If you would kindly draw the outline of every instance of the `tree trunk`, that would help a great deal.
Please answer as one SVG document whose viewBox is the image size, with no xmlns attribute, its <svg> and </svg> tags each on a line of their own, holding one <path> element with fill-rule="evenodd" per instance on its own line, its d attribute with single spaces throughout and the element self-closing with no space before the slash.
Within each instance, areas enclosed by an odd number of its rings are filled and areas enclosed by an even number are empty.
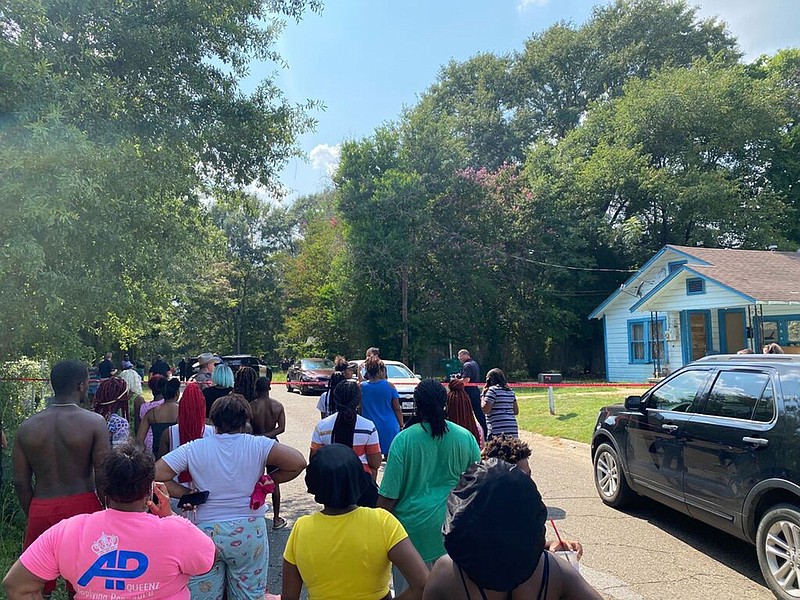
<svg viewBox="0 0 800 600">
<path fill-rule="evenodd" d="M 402 336 L 401 361 L 408 366 L 409 327 L 408 316 L 408 267 L 400 267 L 401 302 Z"/>
</svg>

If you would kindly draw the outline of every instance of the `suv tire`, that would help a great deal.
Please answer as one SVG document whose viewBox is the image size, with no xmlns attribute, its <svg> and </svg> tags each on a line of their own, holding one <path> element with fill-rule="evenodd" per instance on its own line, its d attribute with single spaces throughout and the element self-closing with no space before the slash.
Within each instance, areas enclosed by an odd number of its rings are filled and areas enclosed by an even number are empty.
<svg viewBox="0 0 800 600">
<path fill-rule="evenodd" d="M 594 456 L 594 479 L 597 490 L 603 502 L 611 507 L 620 508 L 630 503 L 634 496 L 634 492 L 630 488 L 625 478 L 617 451 L 609 443 L 603 443 L 598 446 Z"/>
<path fill-rule="evenodd" d="M 792 504 L 779 504 L 769 509 L 759 522 L 756 538 L 757 553 L 760 568 L 768 586 L 777 598 L 784 600 L 796 599 L 800 593 L 800 507 Z"/>
</svg>

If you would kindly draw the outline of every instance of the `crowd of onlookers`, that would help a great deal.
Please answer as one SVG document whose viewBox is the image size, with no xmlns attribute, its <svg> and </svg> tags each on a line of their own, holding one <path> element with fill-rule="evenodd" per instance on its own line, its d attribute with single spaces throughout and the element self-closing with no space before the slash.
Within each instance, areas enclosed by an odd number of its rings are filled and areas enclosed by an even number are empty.
<svg viewBox="0 0 800 600">
<path fill-rule="evenodd" d="M 578 541 L 545 539 L 546 509 L 531 476 L 528 447 L 518 438 L 517 400 L 501 369 L 491 369 L 481 381 L 479 367 L 466 350 L 459 351 L 463 371 L 445 386 L 433 378 L 421 381 L 414 392 L 415 416 L 404 420 L 397 392 L 389 381 L 377 348 L 370 348 L 361 369 L 341 358 L 318 405 L 321 418 L 314 428 L 308 458 L 277 439 L 287 426 L 283 406 L 270 396 L 270 375 L 261 377 L 249 366 L 233 370 L 212 353 L 201 354 L 193 365 L 197 372 L 186 385 L 156 360 L 145 383 L 129 361 L 109 370 L 93 393 L 91 412 L 81 407 L 90 386 L 88 368 L 77 360 L 55 364 L 50 379 L 54 394 L 46 409 L 22 423 L 14 441 L 14 480 L 19 499 L 28 520 L 23 553 L 3 581 L 11 600 L 49 593 L 59 575 L 79 598 L 98 600 L 162 598 L 264 599 L 269 561 L 268 528 L 279 529 L 288 524 L 280 514 L 280 485 L 305 473 L 305 484 L 322 510 L 296 519 L 283 555 L 282 596 L 286 600 L 299 599 L 304 586 L 310 599 L 461 598 L 600 598 L 572 566 L 552 552 L 572 552 L 574 562 L 584 553 Z M 271 495 L 273 515 L 268 519 L 266 497 Z M 145 399 L 144 384 L 150 389 L 153 399 Z"/>
</svg>

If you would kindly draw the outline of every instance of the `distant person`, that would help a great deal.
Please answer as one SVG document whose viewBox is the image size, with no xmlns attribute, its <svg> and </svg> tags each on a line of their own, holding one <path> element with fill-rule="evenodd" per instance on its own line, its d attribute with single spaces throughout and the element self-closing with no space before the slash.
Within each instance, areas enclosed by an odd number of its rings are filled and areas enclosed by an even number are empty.
<svg viewBox="0 0 800 600">
<path fill-rule="evenodd" d="M 86 395 L 89 383 L 87 365 L 75 360 L 58 362 L 51 370 L 50 381 L 55 395 L 45 409 L 25 420 L 16 432 L 12 454 L 15 490 L 27 521 L 23 545 L 24 550 L 45 531 L 63 519 L 79 514 L 95 512 L 103 508 L 97 496 L 95 474 L 111 449 L 106 421 L 103 417 L 78 406 Z M 55 576 L 44 585 L 44 594 L 51 594 L 55 586 Z"/>
<path fill-rule="evenodd" d="M 228 395 L 233 391 L 234 379 L 233 371 L 227 365 L 221 364 L 217 364 L 213 370 L 211 382 L 213 385 L 202 388 L 202 392 L 206 403 L 206 416 L 210 415 L 212 404 L 219 398 Z"/>
<path fill-rule="evenodd" d="M 338 355 L 334 359 L 334 371 L 344 374 L 346 379 L 352 379 L 354 372 L 353 363 L 349 362 L 344 356 Z"/>
<path fill-rule="evenodd" d="M 257 378 L 255 387 L 256 397 L 250 404 L 252 412 L 251 424 L 254 435 L 262 435 L 278 441 L 278 436 L 285 432 L 285 412 L 283 404 L 270 397 L 272 371 L 268 366 L 266 370 L 268 377 Z M 273 529 L 279 529 L 285 527 L 287 523 L 286 519 L 280 516 L 281 493 L 279 484 L 275 484 L 275 489 L 272 494 L 273 516 Z M 272 465 L 267 465 L 267 473 L 274 469 Z"/>
<path fill-rule="evenodd" d="M 203 388 L 212 385 L 212 374 L 216 364 L 222 363 L 221 359 L 212 353 L 208 352 L 198 356 L 197 362 L 192 365 L 193 368 L 198 368 L 199 370 L 192 379 L 194 381 Z"/>
<path fill-rule="evenodd" d="M 466 429 L 475 436 L 477 442 L 480 448 L 483 448 L 484 442 L 481 428 L 473 413 L 470 399 L 466 391 L 463 380 L 456 378 L 452 378 L 448 383 L 448 387 L 446 413 L 448 421 L 458 424 Z"/>
<path fill-rule="evenodd" d="M 98 369 L 98 374 L 101 379 L 106 379 L 110 377 L 115 371 L 115 366 L 112 360 L 113 355 L 110 351 L 104 355 L 104 360 L 99 363 L 97 367 Z"/>
<path fill-rule="evenodd" d="M 265 520 L 265 507 L 251 508 L 251 496 L 267 465 L 273 465 L 272 479 L 277 483 L 287 482 L 298 476 L 307 466 L 303 456 L 295 450 L 266 437 L 247 434 L 246 427 L 252 415 L 249 403 L 240 395 L 232 394 L 219 399 L 214 403 L 210 416 L 217 434 L 184 444 L 164 456 L 156 465 L 156 480 L 167 481 L 184 471 L 190 471 L 196 489 L 209 492 L 207 501 L 196 507 L 197 526 L 213 540 L 218 552 L 214 565 L 208 573 L 192 579 L 189 585 L 193 599 L 222 598 L 225 589 L 229 599 L 263 600 L 266 589 L 269 548 Z"/>
<path fill-rule="evenodd" d="M 189 377 L 189 372 L 190 366 L 188 362 L 187 357 L 183 356 L 178 364 L 178 369 L 180 380 L 183 382 L 187 381 Z"/>
<path fill-rule="evenodd" d="M 784 351 L 780 345 L 776 343 L 771 343 L 764 346 L 762 352 L 764 354 L 784 354 Z"/>
<path fill-rule="evenodd" d="M 137 416 L 141 406 L 147 402 L 142 393 L 143 392 L 142 379 L 136 371 L 132 367 L 123 370 L 119 373 L 119 377 L 125 381 L 128 388 L 129 414 L 132 410 L 134 417 L 135 428 L 136 426 Z"/>
<path fill-rule="evenodd" d="M 448 497 L 446 516 L 442 530 L 446 554 L 437 560 L 426 584 L 424 596 L 425 600 L 450 600 L 456 598 L 482 598 L 486 600 L 505 600 L 509 598 L 527 598 L 543 600 L 602 600 L 602 596 L 593 589 L 572 566 L 545 550 L 545 528 L 547 509 L 534 482 L 517 468 L 497 459 L 488 459 L 469 467 Z"/>
<path fill-rule="evenodd" d="M 481 427 L 484 439 L 488 439 L 488 432 L 486 418 L 481 406 L 481 394 L 476 384 L 480 383 L 480 368 L 478 364 L 471 356 L 470 352 L 466 349 L 460 349 L 457 354 L 458 358 L 462 363 L 462 368 L 459 376 L 465 384 L 467 393 L 469 397 L 474 415 Z"/>
<path fill-rule="evenodd" d="M 134 369 L 134 364 L 130 359 L 129 355 L 125 354 L 121 362 L 121 370 L 123 371 L 131 369 Z"/>
<path fill-rule="evenodd" d="M 327 388 L 321 395 L 317 403 L 317 409 L 320 413 L 320 418 L 324 419 L 332 414 L 336 411 L 334 399 L 333 395 L 337 386 L 341 383 L 346 381 L 349 379 L 344 372 L 335 371 L 331 376 L 328 383 Z"/>
<path fill-rule="evenodd" d="M 46 579 L 61 575 L 77 590 L 79 598 L 114 598 L 121 600 L 149 597 L 176 600 L 189 600 L 188 583 L 190 576 L 207 572 L 214 563 L 215 545 L 188 520 L 172 516 L 168 498 L 162 486 L 154 486 L 154 461 L 150 453 L 129 444 L 114 449 L 99 469 L 106 484 L 106 510 L 75 516 L 61 521 L 49 529 L 28 547 L 6 576 L 3 583 L 10 600 L 24 600 L 41 597 Z M 158 505 L 152 500 L 155 493 Z"/>
<path fill-rule="evenodd" d="M 458 425 L 445 421 L 446 392 L 440 382 L 428 378 L 419 383 L 414 392 L 416 411 L 420 422 L 405 429 L 397 435 L 390 450 L 379 492 L 378 506 L 395 514 L 407 531 L 412 542 L 424 561 L 430 564 L 445 553 L 442 543 L 442 525 L 444 521 L 447 495 L 470 464 L 480 460 L 480 451 L 474 435 Z M 394 570 L 394 591 L 399 594 L 407 587 L 402 575 Z M 476 553 L 483 554 L 476 545 Z"/>
<path fill-rule="evenodd" d="M 126 381 L 119 377 L 113 376 L 101 382 L 93 400 L 93 407 L 95 412 L 101 415 L 106 419 L 109 439 L 112 447 L 130 441 L 129 404 L 129 392 Z"/>
<path fill-rule="evenodd" d="M 151 366 L 149 370 L 149 375 L 160 375 L 164 377 L 168 377 L 171 373 L 171 368 L 169 364 L 165 361 L 162 355 L 157 355 L 155 360 Z"/>
<path fill-rule="evenodd" d="M 488 439 L 494 436 L 504 434 L 518 437 L 518 425 L 516 417 L 519 411 L 516 395 L 510 387 L 502 370 L 495 368 L 487 373 L 485 386 L 481 395 L 482 409 L 487 416 L 488 434 Z"/>
<path fill-rule="evenodd" d="M 384 363 L 376 356 L 372 355 L 365 360 L 364 365 L 367 377 L 366 381 L 361 382 L 362 404 L 361 414 L 375 424 L 380 440 L 381 450 L 384 456 L 388 455 L 392 442 L 403 426 L 403 417 L 397 390 L 393 388 L 385 378 L 381 377 L 381 372 L 384 368 Z"/>
<path fill-rule="evenodd" d="M 428 571 L 399 521 L 387 511 L 360 507 L 356 503 L 363 492 L 365 483 L 360 462 L 349 448 L 335 444 L 320 449 L 310 460 L 305 479 L 308 491 L 323 508 L 321 512 L 299 517 L 291 532 L 284 551 L 281 600 L 299 600 L 304 584 L 310 598 L 371 599 L 391 599 L 389 588 L 391 565 L 410 583 L 404 593 L 396 592 L 395 598 L 405 600 L 422 598 Z"/>
<path fill-rule="evenodd" d="M 179 379 L 173 378 L 166 381 L 164 389 L 164 403 L 146 412 L 143 417 L 136 438 L 140 445 L 145 446 L 146 435 L 152 432 L 152 451 L 155 456 L 160 456 L 160 442 L 164 431 L 178 422 L 178 404 L 181 385 Z"/>
<path fill-rule="evenodd" d="M 147 384 L 152 393 L 153 399 L 149 402 L 142 403 L 139 407 L 138 413 L 135 414 L 135 432 L 137 436 L 141 427 L 141 422 L 147 412 L 156 408 L 164 403 L 164 393 L 168 379 L 159 375 L 153 375 L 148 378 Z M 145 446 L 152 451 L 153 447 L 153 443 L 152 430 L 149 430 L 145 438 Z"/>
<path fill-rule="evenodd" d="M 381 450 L 378 432 L 373 422 L 357 413 L 361 402 L 361 389 L 357 382 L 350 380 L 337 385 L 333 395 L 335 407 L 335 411 L 317 424 L 312 435 L 309 459 L 323 447 L 335 444 L 340 444 L 352 449 L 358 457 L 367 476 L 370 480 L 358 502 L 359 506 L 375 507 L 377 502 L 377 488 L 376 481 L 381 462 Z"/>
</svg>

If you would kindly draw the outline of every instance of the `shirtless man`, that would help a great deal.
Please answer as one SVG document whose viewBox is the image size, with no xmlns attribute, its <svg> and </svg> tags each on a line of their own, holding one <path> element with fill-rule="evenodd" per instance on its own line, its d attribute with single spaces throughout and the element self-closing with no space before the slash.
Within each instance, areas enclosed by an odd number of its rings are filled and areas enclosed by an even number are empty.
<svg viewBox="0 0 800 600">
<path fill-rule="evenodd" d="M 91 513 L 103 509 L 96 492 L 95 472 L 110 450 L 107 423 L 101 415 L 82 409 L 77 404 L 86 397 L 89 382 L 87 365 L 79 361 L 70 360 L 57 363 L 51 371 L 50 380 L 55 394 L 44 410 L 25 420 L 17 431 L 12 452 L 14 484 L 20 504 L 27 517 L 27 524 L 23 548 L 27 547 L 51 526 L 66 518 L 79 514 Z M 55 580 L 45 584 L 44 594 L 49 595 L 55 587 Z"/>
<path fill-rule="evenodd" d="M 269 397 L 272 372 L 268 366 L 266 372 L 266 377 L 259 378 L 256 382 L 256 391 L 257 397 L 251 403 L 253 417 L 251 422 L 253 434 L 266 436 L 275 439 L 285 431 L 285 413 L 283 405 L 278 401 Z M 287 522 L 280 514 L 280 501 L 281 497 L 279 486 L 276 482 L 274 492 L 272 493 L 273 513 L 273 529 L 279 529 L 286 526 Z M 267 473 L 271 472 L 273 467 L 267 465 Z"/>
</svg>

